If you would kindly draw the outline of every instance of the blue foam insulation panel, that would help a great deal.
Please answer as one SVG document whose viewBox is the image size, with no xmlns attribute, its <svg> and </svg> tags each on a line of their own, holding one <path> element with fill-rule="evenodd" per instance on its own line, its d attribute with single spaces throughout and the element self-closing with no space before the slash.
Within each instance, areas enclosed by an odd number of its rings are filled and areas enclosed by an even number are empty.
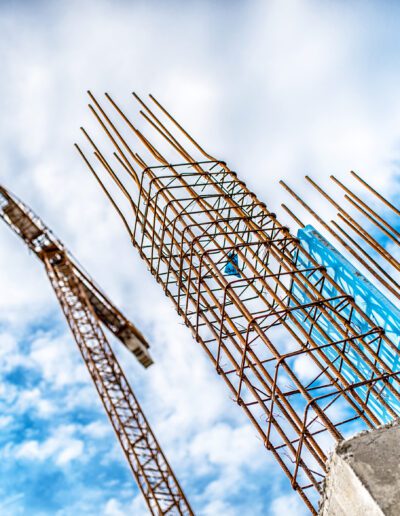
<svg viewBox="0 0 400 516">
<path fill-rule="evenodd" d="M 385 296 L 310 224 L 298 231 L 298 237 L 303 247 L 318 264 L 325 267 L 328 273 L 345 293 L 351 296 L 368 317 L 370 321 L 366 321 L 341 299 L 331 301 L 331 306 L 341 306 L 341 314 L 345 317 L 351 317 L 352 327 L 361 334 L 369 333 L 375 326 L 382 327 L 394 347 L 376 338 L 376 334 L 368 335 L 349 344 L 341 344 L 350 364 L 343 362 L 334 347 L 326 347 L 322 350 L 337 367 L 340 361 L 341 374 L 351 383 L 360 382 L 360 375 L 353 370 L 351 363 L 366 378 L 372 378 L 371 365 L 374 361 L 371 351 L 377 353 L 393 372 L 400 371 L 400 360 L 397 350 L 400 346 L 400 310 Z M 318 345 L 325 345 L 329 340 L 336 341 L 343 340 L 343 335 L 328 318 L 322 315 L 318 320 L 321 329 L 311 327 L 311 324 L 300 310 L 294 310 L 293 314 L 311 334 Z M 382 403 L 370 393 L 367 386 L 357 387 L 357 394 L 382 423 L 388 422 L 393 418 Z M 296 284 L 292 284 L 291 293 L 301 303 L 311 303 L 310 291 Z M 336 297 L 341 295 L 337 288 L 329 282 L 320 281 L 319 288 L 325 297 Z M 392 392 L 384 389 L 384 400 L 396 412 L 400 415 L 400 402 Z M 297 263 L 305 268 L 313 266 L 305 254 L 300 252 Z M 357 351 L 357 345 L 371 359 L 370 365 L 363 361 Z M 314 284 L 321 276 L 321 272 L 313 272 L 312 280 Z M 383 382 L 378 383 L 373 387 L 380 391 L 384 386 Z M 341 324 L 340 318 L 334 316 L 337 323 Z"/>
</svg>

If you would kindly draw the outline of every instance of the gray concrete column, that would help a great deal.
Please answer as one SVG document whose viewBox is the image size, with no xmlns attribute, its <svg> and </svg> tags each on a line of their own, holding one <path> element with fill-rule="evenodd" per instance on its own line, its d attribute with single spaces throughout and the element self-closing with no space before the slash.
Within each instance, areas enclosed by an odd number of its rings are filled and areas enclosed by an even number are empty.
<svg viewBox="0 0 400 516">
<path fill-rule="evenodd" d="M 330 459 L 319 514 L 323 516 L 400 516 L 400 429 L 399 420 L 392 424 L 359 434 L 338 444 Z"/>
</svg>

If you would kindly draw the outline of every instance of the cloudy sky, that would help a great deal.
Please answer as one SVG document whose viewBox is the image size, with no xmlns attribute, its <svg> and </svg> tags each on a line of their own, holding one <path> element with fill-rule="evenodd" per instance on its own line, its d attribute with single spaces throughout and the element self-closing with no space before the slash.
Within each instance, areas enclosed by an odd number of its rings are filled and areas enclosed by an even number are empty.
<svg viewBox="0 0 400 516">
<path fill-rule="evenodd" d="M 129 107 L 131 91 L 155 94 L 213 154 L 227 161 L 273 210 L 279 211 L 279 202 L 287 199 L 276 184 L 281 177 L 295 186 L 309 199 L 314 199 L 301 178 L 307 173 L 326 184 L 330 173 L 345 177 L 350 169 L 357 170 L 390 196 L 398 192 L 400 145 L 400 5 L 396 2 L 282 0 L 104 1 L 0 1 L 0 180 L 39 213 L 116 303 L 140 327 L 151 343 L 156 365 L 144 372 L 132 356 L 115 343 L 115 348 L 152 425 L 197 514 L 213 516 L 304 515 L 306 511 L 211 367 L 129 244 L 122 227 L 72 146 L 80 137 L 79 126 L 88 123 L 87 88 L 100 95 L 107 90 Z M 0 515 L 145 515 L 146 511 L 64 321 L 42 267 L 6 227 L 0 227 Z"/>
</svg>

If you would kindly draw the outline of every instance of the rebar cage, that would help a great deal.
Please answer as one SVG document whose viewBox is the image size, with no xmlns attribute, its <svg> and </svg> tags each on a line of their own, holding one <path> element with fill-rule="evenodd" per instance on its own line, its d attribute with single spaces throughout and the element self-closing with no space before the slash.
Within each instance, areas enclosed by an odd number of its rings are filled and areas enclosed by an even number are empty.
<svg viewBox="0 0 400 516">
<path fill-rule="evenodd" d="M 157 105 L 206 159 L 195 160 L 145 104 L 153 125 L 185 161 L 173 165 L 139 132 L 108 95 L 109 100 L 148 151 L 161 164 L 151 167 L 134 151 L 93 96 L 96 108 L 92 109 L 114 146 L 119 169 L 129 173 L 129 182 L 125 185 L 86 132 L 98 160 L 128 199 L 132 212 L 125 218 L 118 202 L 111 200 L 127 226 L 133 243 L 195 337 L 205 350 L 219 375 L 223 377 L 234 399 L 242 408 L 311 511 L 315 513 L 328 452 L 337 441 L 361 429 L 375 427 L 400 414 L 399 371 L 393 368 L 398 352 L 395 345 L 328 273 L 326 268 L 317 262 L 290 232 L 224 163 L 207 154 L 156 100 Z M 111 196 L 86 156 L 79 150 L 106 193 Z"/>
<path fill-rule="evenodd" d="M 237 401 L 260 428 L 265 444 L 279 455 L 279 460 L 291 477 L 293 486 L 300 490 L 320 486 L 326 457 L 324 450 L 332 437 L 340 440 L 345 423 L 354 430 L 356 421 L 371 427 L 386 421 L 386 414 L 396 415 L 392 405 L 399 398 L 398 387 L 387 381 L 392 372 L 386 360 L 379 353 L 384 333 L 356 308 L 353 302 L 300 247 L 298 242 L 257 199 L 245 190 L 235 175 L 218 162 L 201 163 L 204 172 L 196 172 L 193 164 L 164 167 L 149 167 L 143 171 L 138 200 L 138 214 L 132 239 L 154 275 L 212 358 L 218 373 L 225 377 Z M 238 256 L 240 278 L 230 278 L 224 274 L 231 251 Z"/>
</svg>

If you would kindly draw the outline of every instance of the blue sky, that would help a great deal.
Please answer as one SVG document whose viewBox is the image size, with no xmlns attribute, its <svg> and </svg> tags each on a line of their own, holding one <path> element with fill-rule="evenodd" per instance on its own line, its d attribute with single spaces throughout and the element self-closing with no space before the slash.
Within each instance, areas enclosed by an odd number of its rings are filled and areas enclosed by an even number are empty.
<svg viewBox="0 0 400 516">
<path fill-rule="evenodd" d="M 146 372 L 115 342 L 115 349 L 159 439 L 198 515 L 301 515 L 307 513 L 239 409 L 232 402 L 224 386 L 130 246 L 116 217 L 72 148 L 88 118 L 86 89 L 99 94 L 109 90 L 129 110 L 131 90 L 157 95 L 214 155 L 226 160 L 275 212 L 281 213 L 279 203 L 288 199 L 277 183 L 281 177 L 301 191 L 308 200 L 319 202 L 301 178 L 307 173 L 327 185 L 331 172 L 343 178 L 353 168 L 390 196 L 399 194 L 400 114 L 400 5 L 395 2 L 320 2 L 305 0 L 255 1 L 74 1 L 0 2 L 0 113 L 0 180 L 36 210 L 112 298 L 149 338 L 156 364 Z M 6 227 L 0 227 L 0 515 L 145 515 L 146 511 L 65 324 L 42 267 Z"/>
</svg>

